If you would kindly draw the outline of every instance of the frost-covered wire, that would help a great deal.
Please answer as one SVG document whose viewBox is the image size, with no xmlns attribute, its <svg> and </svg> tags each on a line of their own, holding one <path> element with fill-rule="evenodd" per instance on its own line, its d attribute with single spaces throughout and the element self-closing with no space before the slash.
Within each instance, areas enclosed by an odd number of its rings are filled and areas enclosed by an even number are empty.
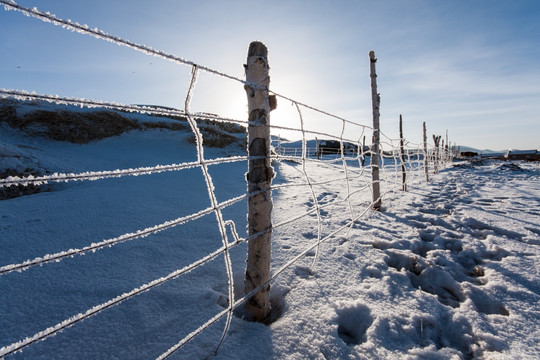
<svg viewBox="0 0 540 360">
<path fill-rule="evenodd" d="M 15 10 L 20 12 L 27 16 L 36 18 L 64 28 L 69 30 L 111 42 L 115 44 L 128 47 L 149 55 L 152 55 L 173 62 L 191 66 L 196 66 L 200 69 L 210 73 L 244 83 L 246 82 L 238 78 L 205 66 L 199 65 L 193 62 L 171 54 L 169 54 L 163 51 L 154 49 L 148 46 L 135 43 L 131 41 L 104 32 L 96 27 L 92 28 L 87 25 L 83 25 L 69 20 L 61 19 L 51 13 L 39 11 L 37 8 L 31 8 L 25 7 L 8 0 L 0 0 L 0 3 L 3 3 L 6 10 Z"/>
<path fill-rule="evenodd" d="M 48 254 L 21 262 L 21 263 L 5 265 L 0 267 L 0 276 L 14 271 L 23 271 L 37 265 L 41 265 L 52 262 L 58 262 L 66 258 L 78 255 L 83 255 L 89 252 L 94 252 L 103 248 L 112 246 L 126 241 L 144 237 L 181 225 L 209 214 L 215 210 L 212 206 L 195 213 L 140 230 L 133 233 L 127 233 L 114 238 L 104 240 L 81 248 L 71 249 L 52 254 Z M 247 193 L 217 204 L 217 209 L 223 209 L 258 193 Z M 242 242 L 237 233 L 234 223 L 229 221 L 224 224 L 230 226 L 236 242 Z M 273 185 L 272 190 L 293 186 L 304 186 L 309 184 L 305 182 L 297 184 L 289 184 Z M 334 182 L 341 181 L 342 177 L 338 177 L 310 184 L 312 185 L 322 185 Z"/>
<path fill-rule="evenodd" d="M 215 315 L 203 324 L 189 334 L 162 354 L 155 359 L 160 360 L 168 358 L 170 356 L 179 349 L 194 338 L 199 335 L 210 326 L 216 322 L 222 317 L 226 314 L 232 312 L 227 308 Z M 231 301 L 229 303 L 233 303 Z"/>
<path fill-rule="evenodd" d="M 157 286 L 174 279 L 193 270 L 194 269 L 212 260 L 225 251 L 225 247 L 220 248 L 200 259 L 163 277 L 154 280 L 106 302 L 91 308 L 86 311 L 73 316 L 55 325 L 22 340 L 7 346 L 0 348 L 0 358 L 17 352 L 32 344 L 46 339 L 71 326 L 118 304 L 133 297 L 149 290 Z"/>
<path fill-rule="evenodd" d="M 317 243 L 319 243 L 321 238 L 322 230 L 322 224 L 320 210 L 317 197 L 311 183 L 311 180 L 306 170 L 306 141 L 304 129 L 304 122 L 301 110 L 299 104 L 295 103 L 298 112 L 300 124 L 302 131 L 302 171 L 310 191 L 315 208 L 317 217 Z M 315 248 L 317 249 L 311 266 L 314 267 L 318 258 L 319 252 L 319 245 Z"/>
<path fill-rule="evenodd" d="M 232 311 L 245 302 L 255 294 L 273 281 L 282 273 L 307 254 L 322 243 L 326 241 L 353 224 L 359 218 L 365 214 L 370 208 L 369 206 L 357 217 L 311 246 L 306 249 L 275 271 L 270 278 L 270 279 L 235 301 L 229 301 Z M 188 342 L 200 334 L 210 326 L 216 322 L 222 317 L 229 312 L 229 309 L 224 309 L 182 339 L 157 358 L 159 360 L 166 359 Z M 260 236 L 260 234 L 254 234 L 252 237 Z M 264 231 L 270 231 L 268 229 Z"/>
<path fill-rule="evenodd" d="M 234 300 L 234 284 L 232 266 L 228 246 L 226 227 L 221 210 L 218 206 L 218 202 L 215 193 L 215 188 L 206 163 L 204 156 L 203 137 L 196 123 L 191 114 L 189 109 L 198 73 L 198 68 L 195 64 L 192 69 L 192 76 L 185 100 L 185 112 L 192 130 L 196 139 L 197 155 L 206 182 L 208 194 L 217 220 L 224 248 L 224 255 L 227 278 L 228 278 L 229 310 L 226 323 L 220 340 L 215 351 L 217 351 L 224 340 L 231 323 L 232 315 L 232 304 Z"/>
<path fill-rule="evenodd" d="M 108 247 L 127 241 L 145 237 L 186 223 L 198 219 L 215 211 L 215 207 L 212 206 L 198 212 L 189 215 L 165 222 L 161 224 L 143 229 L 132 233 L 127 233 L 114 238 L 104 240 L 81 248 L 71 249 L 57 253 L 49 254 L 39 257 L 21 262 L 21 263 L 5 265 L 0 267 L 0 276 L 15 271 L 23 271 L 37 265 L 41 265 L 52 262 L 58 262 L 66 258 L 78 255 L 83 255 L 89 252 L 93 252 Z M 217 209 L 221 209 L 230 206 L 246 198 L 248 195 L 242 195 L 216 205 Z"/>
<path fill-rule="evenodd" d="M 79 173 L 54 173 L 50 175 L 35 176 L 31 175 L 26 177 L 10 176 L 0 180 L 0 187 L 7 187 L 19 185 L 24 186 L 33 185 L 37 186 L 51 182 L 91 181 L 95 181 L 110 178 L 118 178 L 126 176 L 137 176 L 155 174 L 165 172 L 177 171 L 189 169 L 200 166 L 200 164 L 197 160 L 196 162 L 189 162 L 178 164 L 162 165 L 158 165 L 151 167 L 146 167 L 123 169 L 119 169 L 107 171 L 90 171 Z M 206 161 L 206 165 L 212 165 L 245 161 L 249 159 L 247 156 L 236 156 L 234 157 L 218 158 Z"/>
<path fill-rule="evenodd" d="M 369 211 L 377 200 L 376 199 L 363 208 L 360 213 L 345 224 L 309 246 L 273 272 L 271 278 L 250 292 L 234 302 L 231 308 L 235 309 L 250 298 L 254 294 L 275 280 L 280 275 L 298 261 L 303 258 L 311 251 L 341 232 L 352 227 L 357 221 Z M 226 314 L 229 310 L 225 309 L 211 318 L 198 328 L 186 336 L 156 359 L 163 359 L 167 358 L 184 345 L 202 332 Z M 292 223 L 305 216 L 317 212 L 317 208 L 314 207 L 312 210 L 273 226 L 274 229 Z M 320 210 L 331 203 L 319 207 Z M 387 192 L 383 192 L 381 197 L 385 196 Z M 254 234 L 252 238 L 260 235 Z M 231 300 L 229 304 L 233 303 Z M 346 201 L 346 199 L 340 201 Z"/>
<path fill-rule="evenodd" d="M 355 170 L 348 167 L 344 152 L 344 142 L 357 143 L 360 150 L 359 141 L 345 139 L 345 125 L 349 124 L 360 127 L 363 135 L 366 129 L 373 129 L 302 103 L 270 90 L 276 96 L 292 102 L 297 108 L 300 118 L 300 129 L 278 126 L 270 126 L 274 129 L 292 130 L 302 134 L 302 154 L 300 158 L 305 181 L 301 183 L 274 185 L 272 190 L 293 186 L 309 186 L 314 203 L 313 208 L 304 213 L 274 225 L 273 229 L 290 224 L 307 215 L 317 214 L 318 230 L 317 241 L 274 272 L 271 279 L 240 299 L 235 299 L 233 289 L 233 275 L 229 251 L 231 247 L 259 236 L 261 232 L 246 238 L 239 237 L 234 222 L 224 220 L 221 211 L 224 207 L 247 197 L 244 195 L 221 203 L 217 202 L 214 184 L 208 170 L 210 165 L 236 161 L 246 161 L 249 157 L 239 157 L 209 160 L 204 159 L 203 138 L 197 126 L 196 119 L 205 118 L 212 120 L 242 123 L 242 121 L 210 116 L 206 114 L 191 114 L 189 108 L 198 72 L 204 71 L 246 84 L 246 81 L 147 46 L 137 44 L 94 28 L 67 20 L 60 19 L 54 15 L 18 5 L 12 0 L 0 0 L 7 9 L 16 11 L 71 30 L 109 41 L 118 45 L 130 47 L 138 51 L 192 67 L 192 76 L 184 104 L 184 110 L 169 109 L 132 105 L 125 105 L 91 100 L 32 94 L 14 90 L 0 90 L 0 97 L 12 97 L 16 99 L 38 99 L 60 104 L 107 108 L 155 115 L 187 118 L 196 139 L 197 161 L 180 164 L 158 165 L 153 167 L 73 174 L 55 174 L 36 177 L 0 179 L 0 187 L 30 183 L 37 184 L 49 181 L 68 181 L 91 180 L 124 176 L 133 176 L 198 167 L 203 171 L 211 207 L 187 216 L 130 234 L 126 234 L 82 248 L 45 256 L 14 265 L 19 268 L 12 268 L 8 265 L 0 268 L 0 274 L 14 271 L 84 253 L 167 229 L 173 226 L 177 226 L 213 212 L 217 220 L 223 244 L 219 249 L 185 267 L 81 313 L 33 336 L 0 349 L 0 356 L 9 355 L 35 342 L 43 340 L 72 325 L 163 283 L 186 273 L 224 253 L 228 281 L 229 303 L 228 307 L 208 320 L 164 353 L 159 358 L 166 358 L 221 318 L 227 314 L 227 319 L 217 349 L 224 340 L 231 323 L 232 311 L 251 296 L 316 247 L 316 255 L 313 261 L 312 268 L 319 255 L 321 244 L 340 232 L 353 226 L 379 200 L 395 189 L 398 182 L 395 170 L 393 180 L 386 171 L 385 158 L 391 161 L 395 169 L 398 163 L 395 153 L 394 140 L 386 137 L 390 156 L 381 151 L 383 175 L 384 190 L 379 197 L 360 209 L 359 215 L 355 215 L 351 202 L 351 197 L 369 188 L 372 183 L 366 177 L 365 173 L 373 168 L 372 164 L 364 167 L 359 150 L 357 156 L 360 172 L 356 177 Z M 341 160 L 347 184 L 347 193 L 345 198 L 329 202 L 323 205 L 319 204 L 313 187 L 318 184 L 327 184 L 333 181 L 343 181 L 343 177 L 315 182 L 309 176 L 306 169 L 306 164 L 314 160 L 307 157 L 306 134 L 323 136 L 340 141 Z M 300 106 L 342 122 L 342 131 L 340 137 L 330 134 L 305 128 Z M 344 202 L 348 204 L 351 220 L 323 238 L 322 231 L 321 209 Z M 354 191 L 350 191 L 350 181 L 356 178 L 362 179 L 364 184 Z M 437 155 L 433 150 L 431 157 L 425 151 L 423 156 L 424 164 Z M 227 227 L 235 240 L 230 243 L 227 237 Z M 361 156 L 373 155 L 371 151 L 365 153 L 362 145 Z M 288 158 L 279 155 L 279 160 L 284 160 Z M 327 163 L 333 165 L 337 159 Z M 254 83 L 248 86 L 257 87 Z"/>
<path fill-rule="evenodd" d="M 43 101 L 59 105 L 72 105 L 90 108 L 106 108 L 123 111 L 136 112 L 143 114 L 170 116 L 184 116 L 183 111 L 171 108 L 137 105 L 131 105 L 112 102 L 107 102 L 98 100 L 81 98 L 68 97 L 64 97 L 57 95 L 38 94 L 34 92 L 30 92 L 22 90 L 8 89 L 0 89 L 0 98 L 10 98 L 22 101 L 32 101 L 36 100 Z"/>
<path fill-rule="evenodd" d="M 351 218 L 352 219 L 354 218 L 354 214 L 351 203 L 350 198 L 350 183 L 347 164 L 344 153 L 343 137 L 344 135 L 346 123 L 344 120 L 342 123 L 342 129 L 340 137 L 340 153 L 343 167 L 344 171 L 346 184 L 347 194 L 346 198 L 348 199 L 348 205 Z"/>
<path fill-rule="evenodd" d="M 96 27 L 92 28 L 87 25 L 83 25 L 73 21 L 59 18 L 53 14 L 41 11 L 36 8 L 29 8 L 18 4 L 13 0 L 0 0 L 0 3 L 4 4 L 5 9 L 18 11 L 29 17 L 33 17 L 38 19 L 67 29 L 76 32 L 108 41 L 121 46 L 125 46 L 149 55 L 155 56 L 173 62 L 196 67 L 200 70 L 232 80 L 236 81 L 254 88 L 259 88 L 258 84 L 249 83 L 242 79 L 194 62 L 165 52 L 160 50 L 157 50 L 145 45 L 138 44 L 115 35 L 109 34 L 101 30 Z M 268 88 L 269 92 L 285 100 L 297 103 L 306 108 L 330 117 L 352 124 L 368 128 L 368 126 L 362 125 L 306 104 L 299 102 Z"/>
<path fill-rule="evenodd" d="M 104 108 L 114 110 L 124 111 L 132 113 L 138 113 L 147 115 L 164 116 L 176 120 L 176 118 L 185 118 L 185 114 L 183 110 L 160 106 L 124 104 L 91 99 L 67 97 L 57 95 L 39 94 L 22 90 L 4 89 L 0 89 L 0 98 L 9 99 L 13 99 L 23 101 L 43 101 L 58 105 L 70 105 L 91 108 Z M 212 120 L 217 122 L 234 123 L 241 125 L 247 125 L 248 121 L 244 120 L 222 117 L 213 114 L 203 113 L 194 114 L 196 119 Z"/>
<path fill-rule="evenodd" d="M 336 115 L 306 104 L 293 99 L 286 96 L 273 91 L 269 88 L 269 92 L 285 100 L 289 101 L 293 104 L 304 107 L 305 108 L 327 116 L 353 125 L 358 126 L 364 129 L 373 129 L 372 127 L 355 122 Z M 329 134 L 324 134 L 327 135 Z"/>
</svg>

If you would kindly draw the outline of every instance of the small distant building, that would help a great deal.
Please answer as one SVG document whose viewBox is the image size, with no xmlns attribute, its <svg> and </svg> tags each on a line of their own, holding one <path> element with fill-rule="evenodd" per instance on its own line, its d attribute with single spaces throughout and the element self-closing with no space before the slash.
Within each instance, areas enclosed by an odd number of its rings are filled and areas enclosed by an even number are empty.
<svg viewBox="0 0 540 360">
<path fill-rule="evenodd" d="M 469 158 L 472 157 L 477 157 L 478 155 L 478 153 L 476 152 L 466 151 L 464 152 L 460 152 L 461 157 Z"/>
<path fill-rule="evenodd" d="M 506 160 L 514 160 L 535 161 L 540 161 L 540 155 L 537 150 L 509 150 L 505 156 Z"/>
<path fill-rule="evenodd" d="M 318 144 L 317 152 L 320 154 L 337 154 L 341 153 L 341 146 L 340 141 L 334 140 L 319 140 L 317 144 Z M 354 144 L 346 142 L 343 142 L 343 148 L 345 154 L 356 154 L 358 147 Z"/>
</svg>

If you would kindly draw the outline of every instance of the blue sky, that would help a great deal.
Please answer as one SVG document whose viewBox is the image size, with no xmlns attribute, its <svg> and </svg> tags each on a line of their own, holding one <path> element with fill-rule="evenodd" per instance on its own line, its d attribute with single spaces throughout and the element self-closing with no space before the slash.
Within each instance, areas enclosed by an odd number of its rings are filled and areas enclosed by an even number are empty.
<svg viewBox="0 0 540 360">
<path fill-rule="evenodd" d="M 271 90 L 361 124 L 372 125 L 368 52 L 373 49 L 377 57 L 378 89 L 381 94 L 381 129 L 389 138 L 398 138 L 398 114 L 403 114 L 405 136 L 412 142 L 421 142 L 422 121 L 427 123 L 428 135 L 449 133 L 450 142 L 482 149 L 540 148 L 540 0 L 496 1 L 424 0 L 376 1 L 278 1 L 266 2 L 234 1 L 116 1 L 18 0 L 18 4 L 39 9 L 172 54 L 241 78 L 249 43 L 256 39 L 268 45 L 271 70 Z M 0 88 L 22 90 L 132 104 L 157 104 L 182 108 L 191 69 L 187 66 L 172 63 L 25 16 L 18 12 L 0 9 Z M 204 73 L 200 76 L 191 106 L 192 111 L 210 112 L 241 119 L 247 118 L 245 94 L 241 84 Z M 310 129 L 339 135 L 342 123 L 304 111 L 305 126 Z M 284 126 L 299 127 L 298 115 L 288 101 L 279 101 L 277 110 L 272 113 L 272 123 Z M 358 128 L 347 127 L 347 137 L 353 139 L 362 135 Z M 290 137 L 295 136 L 284 131 L 280 135 Z"/>
</svg>

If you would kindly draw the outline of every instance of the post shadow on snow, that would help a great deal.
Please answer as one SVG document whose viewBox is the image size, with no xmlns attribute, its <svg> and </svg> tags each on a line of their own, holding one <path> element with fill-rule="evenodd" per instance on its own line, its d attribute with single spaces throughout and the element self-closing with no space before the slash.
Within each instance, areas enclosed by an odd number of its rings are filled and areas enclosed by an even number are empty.
<svg viewBox="0 0 540 360">
<path fill-rule="evenodd" d="M 540 228 L 536 223 L 519 218 L 511 216 L 512 211 L 506 211 L 502 212 L 500 211 L 496 211 L 500 217 L 527 224 L 533 227 L 524 226 L 524 228 L 531 231 L 537 233 L 535 234 L 540 235 Z M 524 236 L 523 234 L 500 228 L 497 228 L 502 230 L 500 235 L 509 234 L 509 237 L 515 236 L 517 240 L 521 241 Z M 486 210 L 479 207 L 474 207 L 479 210 L 486 211 Z M 540 215 L 539 213 L 532 215 Z"/>
<path fill-rule="evenodd" d="M 271 310 L 268 318 L 262 323 L 265 325 L 269 325 L 276 321 L 281 317 L 286 306 L 285 297 L 290 290 L 277 283 L 271 283 L 270 296 Z M 229 308 L 229 302 L 228 289 L 226 283 L 222 283 L 217 286 L 213 286 L 213 290 L 217 296 L 217 304 L 223 308 Z M 234 297 L 235 301 L 244 297 L 245 293 L 244 274 L 243 272 L 234 272 Z M 243 321 L 254 322 L 254 320 L 246 310 L 244 301 L 233 310 L 234 317 Z"/>
<path fill-rule="evenodd" d="M 253 321 L 249 314 L 245 308 L 245 302 L 240 304 L 234 309 L 231 324 L 225 339 L 218 350 L 209 348 L 207 349 L 214 352 L 210 352 L 207 359 L 218 358 L 229 358 L 237 353 L 236 348 L 250 346 L 250 353 L 257 353 L 261 354 L 261 358 L 274 358 L 274 352 L 271 329 L 269 325 L 278 320 L 282 315 L 286 306 L 285 297 L 289 290 L 277 284 L 273 284 L 270 291 L 271 312 L 266 322 L 262 323 Z M 228 285 L 225 281 L 211 288 L 211 295 L 214 299 L 220 310 L 227 309 L 229 306 Z M 234 297 L 235 301 L 242 298 L 245 290 L 244 283 L 244 273 L 239 271 L 234 273 Z M 258 338 L 257 342 L 254 345 L 249 339 L 245 339 L 237 336 L 243 332 L 236 331 L 237 328 L 245 328 L 247 325 L 252 327 L 251 333 Z M 223 315 L 223 319 L 225 319 L 227 315 Z M 220 321 L 224 325 L 224 320 Z M 217 346 L 215 342 L 212 346 Z"/>
<path fill-rule="evenodd" d="M 480 237 L 485 236 L 484 232 L 493 231 L 495 234 L 519 241 L 523 241 L 524 235 L 517 232 L 505 229 L 494 225 L 488 224 L 478 220 L 471 218 L 463 218 L 459 224 L 463 226 L 463 230 L 476 237 Z"/>
<path fill-rule="evenodd" d="M 518 273 L 514 272 L 502 267 L 497 264 L 491 264 L 491 268 L 497 268 L 497 271 L 512 280 L 510 282 L 516 283 L 524 287 L 529 290 L 533 293 L 540 297 L 540 282 L 535 282 L 528 280 Z M 538 302 L 538 298 L 531 298 L 531 303 L 535 303 Z M 512 293 L 513 291 L 507 288 L 506 293 Z M 525 296 L 525 293 L 520 293 L 519 292 L 520 296 Z"/>
</svg>

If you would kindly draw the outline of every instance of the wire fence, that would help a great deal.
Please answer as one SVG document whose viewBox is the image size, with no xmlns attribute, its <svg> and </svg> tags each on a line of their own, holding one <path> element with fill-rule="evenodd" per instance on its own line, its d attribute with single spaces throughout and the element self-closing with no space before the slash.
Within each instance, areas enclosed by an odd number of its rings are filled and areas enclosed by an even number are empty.
<svg viewBox="0 0 540 360">
<path fill-rule="evenodd" d="M 181 172 L 191 169 L 200 169 L 205 181 L 210 206 L 193 213 L 111 238 L 98 240 L 85 246 L 47 254 L 13 264 L 0 264 L 0 276 L 15 272 L 21 272 L 34 267 L 43 266 L 39 271 L 48 271 L 46 264 L 59 262 L 77 255 L 90 254 L 100 250 L 187 224 L 210 214 L 214 214 L 221 239 L 221 246 L 195 261 L 100 304 L 12 344 L 4 344 L 0 349 L 0 357 L 14 354 L 37 342 L 42 341 L 86 319 L 136 296 L 181 276 L 223 255 L 227 284 L 228 302 L 223 310 L 212 316 L 163 352 L 157 359 L 165 359 L 225 316 L 225 324 L 215 352 L 225 339 L 236 309 L 310 252 L 315 252 L 311 265 L 313 270 L 321 254 L 321 245 L 341 233 L 345 238 L 358 220 L 371 210 L 375 202 L 382 199 L 390 193 L 400 191 L 402 181 L 399 167 L 406 166 L 410 182 L 414 177 L 422 178 L 425 167 L 431 162 L 441 162 L 448 159 L 448 152 L 439 151 L 431 146 L 426 154 L 422 144 L 408 143 L 403 164 L 399 147 L 399 139 L 391 139 L 382 133 L 380 161 L 382 191 L 379 199 L 367 200 L 365 194 L 371 194 L 373 185 L 370 178 L 373 167 L 371 160 L 375 154 L 360 140 L 373 128 L 324 111 L 269 90 L 275 96 L 294 105 L 298 113 L 297 127 L 269 126 L 276 131 L 285 130 L 296 132 L 302 136 L 301 146 L 293 147 L 274 143 L 273 162 L 298 164 L 302 175 L 301 180 L 285 181 L 271 186 L 271 191 L 300 188 L 308 190 L 313 205 L 291 218 L 274 223 L 271 229 L 249 236 L 241 236 L 234 221 L 225 219 L 221 211 L 258 193 L 248 193 L 219 202 L 215 190 L 220 186 L 214 182 L 209 170 L 212 166 L 253 160 L 252 155 L 206 159 L 203 138 L 196 119 L 206 119 L 217 122 L 247 125 L 247 121 L 206 114 L 194 114 L 189 110 L 199 72 L 205 72 L 251 87 L 257 86 L 238 78 L 161 51 L 67 20 L 61 19 L 51 14 L 24 7 L 10 0 L 0 0 L 4 7 L 64 28 L 101 39 L 192 68 L 192 75 L 186 90 L 184 109 L 180 110 L 38 94 L 17 90 L 0 89 L 0 98 L 44 101 L 60 105 L 75 105 L 91 108 L 105 108 L 142 114 L 186 118 L 196 141 L 197 160 L 184 163 L 102 171 L 90 171 L 78 173 L 57 173 L 39 176 L 11 176 L 0 180 L 0 187 L 39 185 L 50 183 L 82 181 L 100 181 L 105 179 L 147 175 L 168 172 Z M 273 269 L 271 279 L 241 297 L 234 297 L 234 277 L 230 250 L 271 230 L 284 229 L 289 225 L 311 216 L 316 216 L 316 239 L 299 252 Z M 341 133 L 337 135 L 310 129 L 302 113 L 308 109 L 341 124 Z M 345 206 L 348 218 L 344 224 L 327 227 L 322 214 L 336 205 Z M 333 184 L 345 188 L 344 196 L 322 204 L 318 187 Z M 316 136 L 336 141 L 339 146 L 331 150 L 326 146 L 308 147 L 308 139 Z M 313 166 L 322 166 L 332 170 L 333 176 L 318 180 L 312 173 Z M 350 139 L 345 127 L 360 129 L 361 137 Z"/>
</svg>

